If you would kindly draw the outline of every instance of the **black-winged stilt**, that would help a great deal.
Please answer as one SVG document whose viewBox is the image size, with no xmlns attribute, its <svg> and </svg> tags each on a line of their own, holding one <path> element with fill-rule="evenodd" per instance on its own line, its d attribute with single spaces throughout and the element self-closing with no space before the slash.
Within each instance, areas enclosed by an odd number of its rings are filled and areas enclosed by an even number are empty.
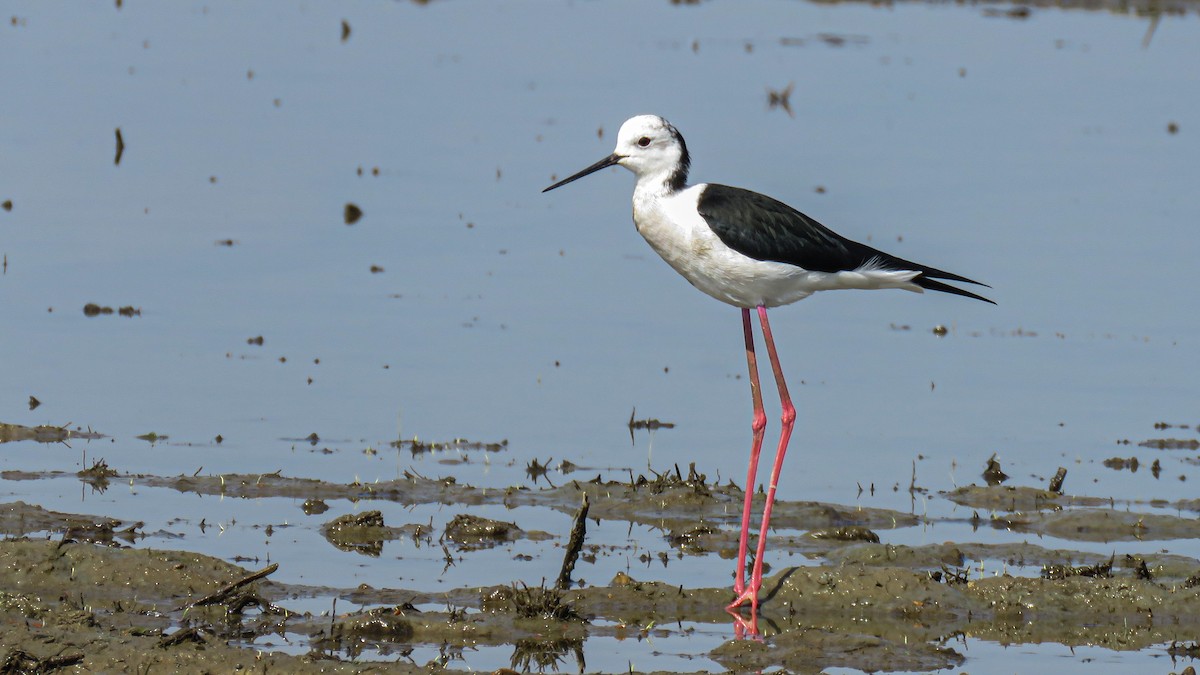
<svg viewBox="0 0 1200 675">
<path fill-rule="evenodd" d="M 779 362 L 766 309 L 792 303 L 824 290 L 894 288 L 918 292 L 931 289 L 992 303 L 987 298 L 940 281 L 945 280 L 987 286 L 965 277 L 904 260 L 839 235 L 808 216 L 768 196 L 738 188 L 708 183 L 687 185 L 690 159 L 683 137 L 668 121 L 655 115 L 640 115 L 627 120 L 619 131 L 614 152 L 593 165 L 544 189 L 544 193 L 610 166 L 621 165 L 637 175 L 633 198 L 633 219 L 638 231 L 661 257 L 695 287 L 718 300 L 740 308 L 753 401 L 753 438 L 747 477 L 734 588 L 735 598 L 727 608 L 731 611 L 749 601 L 756 619 L 766 538 L 778 481 L 796 415 Z M 781 402 L 783 427 L 768 486 L 754 563 L 748 585 L 744 576 L 754 486 L 766 422 L 763 409 L 750 312 L 756 308 Z"/>
</svg>

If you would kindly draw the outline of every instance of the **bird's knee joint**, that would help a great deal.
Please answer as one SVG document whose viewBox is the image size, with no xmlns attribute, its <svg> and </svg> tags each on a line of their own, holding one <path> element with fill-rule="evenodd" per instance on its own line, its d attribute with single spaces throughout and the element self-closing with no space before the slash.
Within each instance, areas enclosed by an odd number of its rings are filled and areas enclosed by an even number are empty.
<svg viewBox="0 0 1200 675">
<path fill-rule="evenodd" d="M 755 413 L 752 423 L 752 430 L 755 432 L 761 432 L 766 428 L 767 422 L 767 418 L 764 412 L 759 411 Z"/>
</svg>

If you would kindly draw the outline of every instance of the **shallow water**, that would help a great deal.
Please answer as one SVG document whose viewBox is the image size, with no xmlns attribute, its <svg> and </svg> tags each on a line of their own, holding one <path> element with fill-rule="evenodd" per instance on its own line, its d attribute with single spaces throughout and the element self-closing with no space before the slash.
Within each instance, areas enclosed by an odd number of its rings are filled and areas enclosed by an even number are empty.
<svg viewBox="0 0 1200 675">
<path fill-rule="evenodd" d="M 985 6 L 709 2 L 696 6 L 633 3 L 337 5 L 12 5 L 0 41 L 3 91 L 0 175 L 0 251 L 3 255 L 2 422 L 90 427 L 107 437 L 64 446 L 17 442 L 0 447 L 0 471 L 75 471 L 102 457 L 122 474 L 272 473 L 349 483 L 396 479 L 407 469 L 485 487 L 530 484 L 529 461 L 587 467 L 550 480 L 614 478 L 680 464 L 741 484 L 750 433 L 738 313 L 691 290 L 645 246 L 629 222 L 630 175 L 612 169 L 544 196 L 541 188 L 609 153 L 619 123 L 634 113 L 659 112 L 682 129 L 694 157 L 693 178 L 745 186 L 779 197 L 854 239 L 989 283 L 995 307 L 951 297 L 893 292 L 824 294 L 771 314 L 800 417 L 781 497 L 969 518 L 972 512 L 935 494 L 974 482 L 994 452 L 1015 484 L 1041 486 L 1063 465 L 1068 493 L 1141 502 L 1192 498 L 1196 451 L 1138 448 L 1148 438 L 1196 438 L 1200 396 L 1194 370 L 1200 325 L 1194 297 L 1196 110 L 1200 108 L 1193 9 L 1160 20 L 1147 47 L 1148 17 L 1037 7 L 1026 20 L 991 16 Z M 194 548 L 217 556 L 288 557 L 279 575 L 292 583 L 399 585 L 442 568 L 442 550 L 395 540 L 374 560 L 323 543 L 316 526 L 346 512 L 383 507 L 388 524 L 446 522 L 466 507 L 332 504 L 329 513 L 306 517 L 296 499 L 235 500 L 118 484 L 101 494 L 70 478 L 0 482 L 0 499 L 147 521 L 150 545 Z M 579 574 L 598 583 L 663 544 L 661 532 L 607 521 L 588 536 L 629 550 Z M 529 574 L 515 554 L 544 555 L 546 544 L 520 541 L 437 576 L 449 588 L 486 573 L 502 584 Z M 1084 662 L 1047 646 L 967 650 L 971 673 Z M 644 568 L 638 576 L 692 585 L 722 585 L 731 562 L 710 554 Z M 387 443 L 410 437 L 509 442 L 505 451 L 408 453 Z M 489 506 L 469 510 L 558 535 L 570 528 L 567 514 Z M 957 526 L 898 529 L 894 544 L 958 539 Z M 628 436 L 632 409 L 677 426 Z M 1104 652 L 1091 663 L 1155 664 L 1158 654 Z M 140 308 L 135 317 L 83 315 L 90 303 Z M 653 668 L 696 670 L 693 660 L 654 656 Z M 1102 466 L 1112 456 L 1140 458 L 1136 474 Z M 1171 540 L 1162 549 L 1200 557 L 1194 540 Z M 767 100 L 792 82 L 791 114 Z M 1019 541 L 1029 536 L 992 529 L 974 540 Z M 637 643 L 632 662 L 649 664 L 655 648 Z M 1070 542 L 1105 555 L 1123 544 Z M 346 203 L 362 208 L 361 221 L 343 224 Z M 134 437 L 151 431 L 170 438 L 152 444 Z M 115 165 L 116 128 L 126 147 Z"/>
</svg>

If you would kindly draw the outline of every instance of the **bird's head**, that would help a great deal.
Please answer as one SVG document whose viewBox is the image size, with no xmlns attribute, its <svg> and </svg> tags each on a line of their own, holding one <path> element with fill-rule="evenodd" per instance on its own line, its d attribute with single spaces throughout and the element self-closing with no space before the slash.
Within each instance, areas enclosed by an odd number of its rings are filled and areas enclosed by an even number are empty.
<svg viewBox="0 0 1200 675">
<path fill-rule="evenodd" d="M 662 182 L 670 190 L 681 190 L 686 184 L 690 158 L 683 138 L 675 128 L 664 118 L 654 115 L 640 115 L 629 119 L 620 127 L 614 152 L 607 157 L 575 174 L 546 188 L 543 192 L 549 191 L 600 170 L 609 166 L 620 165 L 634 172 L 640 181 L 646 180 Z"/>
</svg>

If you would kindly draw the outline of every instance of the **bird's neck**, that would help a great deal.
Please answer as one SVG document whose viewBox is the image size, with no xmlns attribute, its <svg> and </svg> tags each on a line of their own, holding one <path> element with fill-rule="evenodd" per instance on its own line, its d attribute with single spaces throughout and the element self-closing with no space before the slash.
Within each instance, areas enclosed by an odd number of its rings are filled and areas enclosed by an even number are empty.
<svg viewBox="0 0 1200 675">
<path fill-rule="evenodd" d="M 672 167 L 670 168 L 638 175 L 635 187 L 635 199 L 646 199 L 666 197 L 679 192 L 687 187 L 687 167 Z"/>
</svg>

